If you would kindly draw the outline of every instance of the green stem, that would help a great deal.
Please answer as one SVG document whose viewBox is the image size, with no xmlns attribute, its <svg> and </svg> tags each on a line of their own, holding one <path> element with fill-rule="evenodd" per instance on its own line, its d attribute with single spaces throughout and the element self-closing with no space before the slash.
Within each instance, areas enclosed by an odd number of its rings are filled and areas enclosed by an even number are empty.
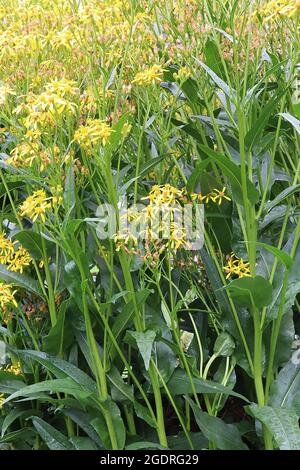
<svg viewBox="0 0 300 470">
<path fill-rule="evenodd" d="M 51 273 L 49 268 L 48 257 L 46 247 L 45 240 L 41 232 L 40 234 L 41 242 L 42 246 L 44 262 L 44 267 L 47 284 L 48 290 L 48 301 L 50 317 L 52 327 L 56 324 L 57 318 L 56 311 L 55 296 L 52 282 Z"/>
<path fill-rule="evenodd" d="M 162 402 L 160 387 L 158 378 L 154 362 L 151 359 L 149 370 L 149 375 L 151 382 L 154 394 L 156 409 L 157 431 L 160 443 L 164 447 L 168 447 L 167 437 L 166 435 L 164 419 L 164 412 Z"/>
</svg>

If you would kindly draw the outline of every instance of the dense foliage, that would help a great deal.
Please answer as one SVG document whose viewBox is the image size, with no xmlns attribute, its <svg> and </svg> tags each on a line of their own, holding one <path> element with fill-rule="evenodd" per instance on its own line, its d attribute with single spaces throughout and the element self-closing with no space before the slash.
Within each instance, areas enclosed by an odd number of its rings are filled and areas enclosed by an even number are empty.
<svg viewBox="0 0 300 470">
<path fill-rule="evenodd" d="M 7 0 L 0 3 L 0 322 L 0 449 L 279 449 L 300 449 L 300 306 L 300 245 L 299 192 L 300 188 L 299 1 L 195 0 L 113 0 Z M 129 212 L 130 220 L 140 224 L 162 207 L 201 206 L 204 212 L 203 245 L 193 250 L 173 217 L 168 238 L 162 235 L 166 221 L 161 219 L 157 234 L 149 230 L 145 239 L 123 231 L 118 224 L 110 238 L 99 237 L 99 229 L 106 224 L 98 208 L 108 203 L 118 215 L 126 196 L 128 204 L 144 204 L 141 213 Z"/>
</svg>

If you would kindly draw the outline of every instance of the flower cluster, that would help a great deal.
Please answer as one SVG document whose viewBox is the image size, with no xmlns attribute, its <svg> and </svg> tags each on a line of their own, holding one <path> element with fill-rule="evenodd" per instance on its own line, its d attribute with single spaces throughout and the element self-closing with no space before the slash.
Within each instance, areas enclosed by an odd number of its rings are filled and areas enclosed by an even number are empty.
<svg viewBox="0 0 300 470">
<path fill-rule="evenodd" d="M 215 189 L 211 192 L 204 195 L 196 193 L 189 194 L 185 188 L 179 189 L 167 183 L 163 185 L 154 185 L 147 196 L 141 199 L 148 201 L 148 205 L 140 211 L 128 211 L 123 216 L 130 222 L 134 222 L 134 224 L 124 230 L 120 229 L 115 236 L 116 250 L 119 251 L 122 247 L 127 251 L 133 252 L 138 244 L 138 233 L 146 242 L 145 246 L 149 247 L 151 243 L 155 245 L 159 253 L 161 253 L 168 249 L 175 252 L 180 248 L 189 247 L 186 231 L 186 229 L 183 225 L 182 209 L 186 203 L 194 202 L 207 203 L 211 201 L 219 205 L 225 200 L 231 199 L 225 195 L 226 187 L 221 190 Z M 195 226 L 192 218 L 189 222 L 191 227 Z M 185 213 L 185 223 L 189 214 Z"/>
<path fill-rule="evenodd" d="M 16 291 L 12 291 L 12 286 L 8 284 L 0 283 L 0 306 L 3 312 L 5 312 L 8 306 L 17 306 L 17 303 L 14 296 L 15 296 Z"/>
<path fill-rule="evenodd" d="M 300 0 L 270 0 L 267 4 L 261 7 L 256 13 L 263 17 L 265 23 L 279 16 L 290 17 L 294 16 L 296 13 L 300 11 Z"/>
<path fill-rule="evenodd" d="M 142 199 L 148 199 L 151 206 L 156 205 L 173 205 L 177 203 L 183 196 L 183 191 L 176 188 L 169 184 L 163 185 L 154 185 L 151 190 L 148 196 Z"/>
<path fill-rule="evenodd" d="M 82 148 L 88 152 L 92 150 L 96 146 L 100 144 L 104 146 L 107 144 L 111 135 L 114 131 L 106 122 L 98 119 L 89 119 L 85 125 L 79 127 L 75 132 L 74 139 Z"/>
<path fill-rule="evenodd" d="M 230 253 L 232 254 L 227 258 L 227 263 L 225 267 L 224 265 L 224 270 L 226 273 L 226 279 L 227 279 L 233 276 L 236 276 L 240 278 L 244 277 L 248 277 L 251 276 L 250 271 L 250 267 L 249 262 L 244 261 L 243 258 L 238 258 L 234 253 Z"/>
<path fill-rule="evenodd" d="M 14 365 L 13 364 L 9 365 L 2 369 L 3 370 L 7 372 L 11 373 L 18 376 L 21 375 L 22 375 L 21 365 L 20 362 L 19 362 Z"/>
<path fill-rule="evenodd" d="M 152 84 L 156 84 L 161 82 L 162 80 L 164 69 L 159 65 L 153 65 L 153 66 L 141 72 L 138 72 L 132 82 L 138 85 L 142 85 L 147 86 Z"/>
<path fill-rule="evenodd" d="M 2 393 L 0 393 L 0 411 L 3 406 L 3 402 L 5 401 L 5 395 Z"/>
<path fill-rule="evenodd" d="M 204 194 L 198 193 L 192 193 L 191 196 L 192 200 L 198 201 L 199 203 L 203 203 L 203 202 L 207 203 L 211 201 L 219 205 L 224 201 L 222 200 L 226 200 L 230 201 L 231 199 L 225 194 L 226 190 L 226 187 L 223 187 L 223 189 L 219 190 L 215 188 L 213 191 L 203 195 Z"/>
<path fill-rule="evenodd" d="M 60 123 L 60 117 L 67 115 L 75 115 L 77 106 L 74 102 L 68 100 L 51 90 L 52 87 L 46 87 L 47 90 L 38 95 L 29 94 L 25 103 L 20 104 L 14 111 L 17 116 L 22 115 L 21 121 L 26 129 L 41 129 L 43 130 L 48 127 L 56 127 L 59 120 Z"/>
<path fill-rule="evenodd" d="M 16 246 L 16 242 L 12 242 L 11 240 L 6 237 L 5 233 L 1 232 L 0 235 L 0 264 L 5 264 L 10 271 L 23 273 L 24 268 L 30 265 L 32 261 L 32 259 L 27 250 L 22 246 Z"/>
<path fill-rule="evenodd" d="M 27 216 L 34 222 L 39 218 L 44 222 L 45 222 L 47 210 L 52 207 L 51 202 L 51 198 L 47 198 L 45 190 L 37 190 L 22 203 L 20 207 L 20 214 L 22 217 Z"/>
</svg>

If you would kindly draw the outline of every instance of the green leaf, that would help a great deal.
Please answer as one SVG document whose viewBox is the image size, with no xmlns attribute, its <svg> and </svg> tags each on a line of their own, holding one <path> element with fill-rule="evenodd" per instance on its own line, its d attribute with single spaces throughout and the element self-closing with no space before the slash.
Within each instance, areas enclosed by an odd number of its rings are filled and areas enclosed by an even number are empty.
<svg viewBox="0 0 300 470">
<path fill-rule="evenodd" d="M 134 313 L 135 307 L 133 301 L 129 301 L 125 306 L 120 313 L 116 318 L 112 327 L 112 333 L 117 340 L 119 336 L 124 330 L 130 321 Z M 138 306 L 142 305 L 145 302 L 151 291 L 147 289 L 144 289 L 136 293 L 136 301 Z M 111 343 L 111 349 L 113 346 Z"/>
<path fill-rule="evenodd" d="M 293 264 L 289 270 L 288 275 L 288 282 L 287 289 L 285 295 L 284 314 L 286 315 L 294 305 L 295 299 L 297 295 L 300 291 L 300 272 L 299 268 L 300 258 L 300 241 L 298 243 L 295 255 L 293 259 Z M 276 270 L 273 282 L 273 298 L 272 303 L 269 308 L 268 319 L 273 319 L 277 317 L 282 293 L 283 284 L 283 280 L 285 273 L 284 265 L 279 265 Z M 297 228 L 295 228 L 294 234 L 290 236 L 286 244 L 283 249 L 286 252 L 290 252 Z"/>
<path fill-rule="evenodd" d="M 30 254 L 33 259 L 40 260 L 44 255 L 42 245 L 41 237 L 43 237 L 45 242 L 46 250 L 49 257 L 55 246 L 56 245 L 52 242 L 42 234 L 39 234 L 30 230 L 23 230 L 14 234 L 14 238 L 20 242 L 22 246 L 26 248 Z"/>
<path fill-rule="evenodd" d="M 10 192 L 20 188 L 26 185 L 26 182 L 25 182 L 23 177 L 20 177 L 23 179 L 20 181 L 6 182 L 6 187 L 7 185 L 8 189 Z M 7 191 L 4 184 L 2 182 L 0 185 L 0 197 L 4 196 L 3 195 L 7 194 Z M 14 179 L 16 178 L 15 176 Z"/>
<path fill-rule="evenodd" d="M 161 156 L 159 157 L 155 157 L 141 165 L 139 172 L 139 178 L 141 178 L 145 176 L 157 165 L 163 161 L 166 157 L 167 156 Z"/>
<path fill-rule="evenodd" d="M 121 414 L 120 410 L 116 404 L 110 399 L 103 404 L 112 419 L 113 425 L 116 435 L 119 450 L 124 449 L 126 438 L 126 431 L 124 423 Z M 111 449 L 111 444 L 109 436 L 106 425 L 106 423 L 99 419 L 101 418 L 97 418 L 90 423 L 95 427 L 95 424 L 100 433 L 100 438 L 103 442 L 106 448 Z"/>
<path fill-rule="evenodd" d="M 132 443 L 125 447 L 125 450 L 136 450 L 153 449 L 166 450 L 165 447 L 161 446 L 160 444 L 146 441 L 137 441 L 139 442 Z"/>
<path fill-rule="evenodd" d="M 15 409 L 13 409 L 9 411 L 9 412 L 5 417 L 2 424 L 1 433 L 1 437 L 3 437 L 9 427 L 18 419 L 26 419 L 32 416 L 38 415 L 36 416 L 38 416 L 42 414 L 40 410 L 34 409 L 21 410 Z"/>
<path fill-rule="evenodd" d="M 22 288 L 32 293 L 45 300 L 41 289 L 37 281 L 34 280 L 30 277 L 24 274 L 17 273 L 15 272 L 9 271 L 5 265 L 0 264 L 0 279 L 5 282 L 13 285 L 14 286 Z"/>
<path fill-rule="evenodd" d="M 300 120 L 299 120 L 295 117 L 291 115 L 292 114 L 285 112 L 287 113 L 279 113 L 280 117 L 281 116 L 292 125 L 298 134 L 300 134 Z"/>
<path fill-rule="evenodd" d="M 224 73 L 221 59 L 218 48 L 214 40 L 210 39 L 208 39 L 205 44 L 204 51 L 205 58 L 207 66 L 216 74 L 221 77 L 223 77 Z"/>
<path fill-rule="evenodd" d="M 276 440 L 278 447 L 282 450 L 300 450 L 300 431 L 298 422 L 298 418 L 294 412 L 284 408 L 265 406 L 261 407 L 256 404 L 253 404 L 247 407 L 247 410 L 250 410 L 251 414 L 265 425 Z"/>
<path fill-rule="evenodd" d="M 89 451 L 90 450 L 99 450 L 99 449 L 95 443 L 95 442 L 90 439 L 91 438 L 78 436 L 74 436 L 69 439 L 69 440 L 71 444 L 77 450 Z"/>
<path fill-rule="evenodd" d="M 95 430 L 91 424 L 91 413 L 87 414 L 86 411 L 82 411 L 77 409 L 69 408 L 62 408 L 62 413 L 71 418 L 73 422 L 77 424 L 96 444 L 98 448 L 102 448 L 102 444 Z M 91 412 L 95 412 L 94 408 Z"/>
<path fill-rule="evenodd" d="M 84 372 L 69 362 L 59 358 L 41 352 L 28 350 L 24 351 L 18 350 L 18 354 L 22 357 L 23 356 L 28 357 L 35 360 L 41 364 L 58 378 L 64 378 L 68 377 L 78 384 L 85 388 L 84 389 L 96 394 L 97 388 L 96 384 L 92 378 Z"/>
<path fill-rule="evenodd" d="M 30 427 L 25 427 L 27 428 L 20 429 L 16 431 L 13 431 L 0 438 L 0 442 L 1 444 L 7 442 L 12 442 L 14 443 L 19 440 L 20 441 L 25 442 L 33 437 L 34 437 L 35 433 L 34 429 Z"/>
<path fill-rule="evenodd" d="M 293 261 L 291 257 L 285 252 L 283 250 L 279 249 L 276 247 L 261 242 L 257 242 L 257 245 L 268 251 L 272 253 L 284 264 L 287 269 L 291 268 Z"/>
<path fill-rule="evenodd" d="M 124 423 L 121 414 L 120 410 L 116 403 L 115 404 L 112 400 L 108 400 L 107 405 L 108 411 L 112 419 L 113 425 L 115 431 L 118 444 L 118 448 L 121 450 L 124 448 L 126 440 L 126 431 Z"/>
<path fill-rule="evenodd" d="M 236 425 L 232 424 L 228 424 L 216 417 L 208 415 L 208 413 L 202 411 L 189 397 L 185 397 L 192 409 L 197 423 L 200 429 L 206 438 L 210 441 L 214 443 L 217 449 L 224 450 L 248 450 L 248 447 L 244 444 L 242 440 L 238 429 Z"/>
<path fill-rule="evenodd" d="M 26 384 L 21 380 L 13 380 L 15 379 L 7 380 L 2 380 L 1 378 L 0 383 L 0 393 L 9 394 L 13 393 L 21 389 L 26 387 Z"/>
<path fill-rule="evenodd" d="M 133 392 L 132 387 L 126 384 L 122 378 L 122 377 L 118 370 L 115 366 L 112 366 L 111 369 L 107 375 L 107 376 L 109 380 L 112 384 L 118 391 L 123 399 L 128 400 L 132 402 L 134 401 L 134 396 Z M 111 393 L 113 398 L 117 401 L 117 399 L 113 397 L 113 390 Z"/>
<path fill-rule="evenodd" d="M 56 355 L 61 355 L 63 351 L 63 347 L 65 328 L 65 315 L 67 307 L 69 303 L 69 299 L 61 304 L 57 318 L 57 322 L 50 330 L 47 336 L 44 337 L 43 342 L 43 351 L 50 354 Z"/>
<path fill-rule="evenodd" d="M 184 432 L 180 432 L 180 433 L 176 435 L 168 436 L 168 443 L 169 449 L 174 450 L 185 450 L 190 451 L 191 447 Z M 199 432 L 189 432 L 189 437 L 193 444 L 194 450 L 202 450 L 208 448 L 208 442 L 206 438 L 202 433 L 198 431 Z"/>
<path fill-rule="evenodd" d="M 209 279 L 211 285 L 213 289 L 217 300 L 222 310 L 229 313 L 231 312 L 231 308 L 226 291 L 222 288 L 224 287 L 221 278 L 214 261 L 207 251 L 205 247 L 200 250 L 201 259 L 204 265 L 206 273 Z"/>
<path fill-rule="evenodd" d="M 186 123 L 173 118 L 171 120 L 174 125 L 182 130 L 192 137 L 198 142 L 203 144 L 203 140 L 200 135 L 198 131 L 193 126 L 191 123 Z"/>
<path fill-rule="evenodd" d="M 194 192 L 196 186 L 203 171 L 208 165 L 210 163 L 210 159 L 206 159 L 206 160 L 199 162 L 196 166 L 188 180 L 186 185 L 188 193 L 189 192 Z"/>
<path fill-rule="evenodd" d="M 149 368 L 152 348 L 156 336 L 156 332 L 152 330 L 148 330 L 144 332 L 131 332 L 131 335 L 136 341 L 137 346 L 141 355 L 143 359 L 146 370 L 150 369 Z"/>
<path fill-rule="evenodd" d="M 245 144 L 248 149 L 252 147 L 267 125 L 269 120 L 277 105 L 286 92 L 286 90 L 279 90 L 270 100 L 267 104 L 264 105 L 261 114 L 255 119 L 255 123 L 251 129 L 248 132 L 245 137 Z"/>
<path fill-rule="evenodd" d="M 68 438 L 52 426 L 40 418 L 37 417 L 32 418 L 32 423 L 42 439 L 50 450 L 74 450 L 74 446 L 69 442 Z"/>
<path fill-rule="evenodd" d="M 136 399 L 134 403 L 134 408 L 135 412 L 138 417 L 146 422 L 151 427 L 156 429 L 157 427 L 155 420 L 152 417 L 147 407 L 141 405 Z"/>
<path fill-rule="evenodd" d="M 265 210 L 266 212 L 270 212 L 273 208 L 279 204 L 287 198 L 296 192 L 300 191 L 300 184 L 296 184 L 298 185 L 290 186 L 277 195 L 274 199 L 266 204 Z"/>
<path fill-rule="evenodd" d="M 120 145 L 120 143 L 124 140 L 122 134 L 124 125 L 131 122 L 132 121 L 132 117 L 130 113 L 124 113 L 116 122 L 113 127 L 114 132 L 111 135 L 109 139 L 108 143 L 105 148 L 105 154 L 107 157 L 111 155 Z"/>
<path fill-rule="evenodd" d="M 280 407 L 292 410 L 300 417 L 300 351 L 298 350 L 294 352 L 293 357 L 280 371 L 276 379 L 271 386 L 268 404 L 273 407 Z"/>
<path fill-rule="evenodd" d="M 103 416 L 97 415 L 98 416 L 90 420 L 90 424 L 94 430 L 95 430 L 101 441 L 105 449 L 111 449 L 111 442 L 109 436 L 109 435 L 106 424 L 104 420 Z"/>
<path fill-rule="evenodd" d="M 236 97 L 236 92 L 234 89 L 230 89 L 230 88 L 213 70 L 205 64 L 196 58 L 194 58 L 201 67 L 205 70 L 215 83 L 217 87 L 221 89 L 231 100 Z"/>
<path fill-rule="evenodd" d="M 248 307 L 252 305 L 256 306 L 259 309 L 270 304 L 272 301 L 272 285 L 266 279 L 261 276 L 257 276 L 253 277 L 245 277 L 233 280 L 225 287 L 230 293 L 231 297 L 240 305 Z"/>
<path fill-rule="evenodd" d="M 230 335 L 226 332 L 222 332 L 218 337 L 215 342 L 214 347 L 214 353 L 218 355 L 218 356 L 222 356 L 226 357 L 231 356 L 235 348 L 235 343 L 231 335 Z"/>
<path fill-rule="evenodd" d="M 67 219 L 69 219 L 69 217 L 73 211 L 76 202 L 75 187 L 74 167 L 74 163 L 71 164 L 66 167 L 66 176 L 64 192 L 64 201 L 67 212 L 68 210 L 68 215 Z"/>
<path fill-rule="evenodd" d="M 201 150 L 217 164 L 221 169 L 224 174 L 228 179 L 230 183 L 234 199 L 238 204 L 244 205 L 243 193 L 243 189 L 241 172 L 241 168 L 222 154 L 215 151 L 204 145 L 200 145 Z M 246 179 L 247 195 L 247 199 L 253 204 L 257 203 L 259 199 L 259 193 L 252 182 L 248 178 Z"/>
<path fill-rule="evenodd" d="M 248 402 L 248 399 L 242 395 L 234 391 L 230 388 L 213 381 L 201 379 L 201 378 L 192 376 L 194 386 L 196 393 L 207 394 L 223 394 L 237 397 L 244 401 Z M 193 389 L 190 380 L 186 372 L 182 369 L 177 368 L 168 382 L 168 387 L 173 396 L 188 394 L 193 394 Z"/>
<path fill-rule="evenodd" d="M 81 386 L 68 377 L 64 379 L 57 379 L 49 380 L 34 384 L 23 387 L 10 395 L 3 403 L 4 404 L 17 398 L 21 396 L 34 398 L 34 396 L 40 392 L 61 393 L 65 393 L 73 396 L 80 401 L 86 399 L 92 395 L 92 391 L 88 391 L 82 386 Z"/>
</svg>

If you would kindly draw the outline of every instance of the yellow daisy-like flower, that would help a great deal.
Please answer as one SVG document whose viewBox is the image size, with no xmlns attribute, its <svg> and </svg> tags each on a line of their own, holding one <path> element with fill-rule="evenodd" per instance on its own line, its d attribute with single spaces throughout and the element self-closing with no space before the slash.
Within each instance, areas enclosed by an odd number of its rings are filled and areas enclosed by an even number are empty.
<svg viewBox="0 0 300 470">
<path fill-rule="evenodd" d="M 59 96 L 64 97 L 68 95 L 75 95 L 79 94 L 80 90 L 79 89 L 76 85 L 76 82 L 73 80 L 69 80 L 65 78 L 61 78 L 63 79 L 57 80 L 58 79 L 53 80 L 45 86 L 45 87 L 48 92 L 57 94 Z"/>
<path fill-rule="evenodd" d="M 24 247 L 21 247 L 15 252 L 14 257 L 9 264 L 9 270 L 13 271 L 14 272 L 18 272 L 23 273 L 25 267 L 29 266 L 32 261 L 32 259 L 28 252 Z"/>
<path fill-rule="evenodd" d="M 300 9 L 300 4 L 299 0 L 271 0 L 265 5 L 257 11 L 255 12 L 256 16 L 258 13 L 264 18 L 264 22 L 267 22 L 279 16 L 287 17 L 290 18 L 294 16 Z"/>
<path fill-rule="evenodd" d="M 168 246 L 171 250 L 176 251 L 180 248 L 181 248 L 185 247 L 187 243 L 185 239 L 185 233 L 183 227 L 179 226 L 175 223 L 172 223 L 170 229 L 170 236 L 168 242 Z"/>
<path fill-rule="evenodd" d="M 14 365 L 10 365 L 6 366 L 4 370 L 8 372 L 13 373 L 15 375 L 22 375 L 22 372 L 20 363 L 18 361 L 18 363 Z"/>
<path fill-rule="evenodd" d="M 47 210 L 51 208 L 51 203 L 48 201 L 52 198 L 47 198 L 46 194 L 44 190 L 37 190 L 23 202 L 20 207 L 20 213 L 22 217 L 27 216 L 34 222 L 39 218 L 44 222 L 45 222 Z"/>
<path fill-rule="evenodd" d="M 5 397 L 3 393 L 1 393 L 0 396 L 0 411 L 3 405 L 4 400 L 5 402 Z"/>
<path fill-rule="evenodd" d="M 173 205 L 182 197 L 183 193 L 182 191 L 174 187 L 169 184 L 163 185 L 154 185 L 151 190 L 148 196 L 141 199 L 148 199 L 151 205 Z"/>
<path fill-rule="evenodd" d="M 174 78 L 175 78 L 179 81 L 184 81 L 188 79 L 191 75 L 191 72 L 189 68 L 185 66 L 183 66 L 177 71 L 179 72 L 174 73 Z"/>
<path fill-rule="evenodd" d="M 128 251 L 128 247 L 131 246 L 136 246 L 138 242 L 137 238 L 131 233 L 129 231 L 125 233 L 118 232 L 115 236 L 114 241 L 116 245 L 116 251 L 120 251 L 122 249 L 120 248 L 125 248 L 127 252 Z"/>
<path fill-rule="evenodd" d="M 115 132 L 105 121 L 97 119 L 90 119 L 85 126 L 80 126 L 76 131 L 74 136 L 74 140 L 83 148 L 88 151 L 92 149 L 95 146 L 101 143 L 104 147 L 107 144 L 112 133 Z"/>
<path fill-rule="evenodd" d="M 236 275 L 240 278 L 244 277 L 248 277 L 251 276 L 250 271 L 250 266 L 249 262 L 244 261 L 243 258 L 239 258 L 233 253 L 231 253 L 231 254 L 227 261 L 227 265 L 223 268 L 227 275 L 226 274 L 226 279 Z"/>
<path fill-rule="evenodd" d="M 225 199 L 229 201 L 231 200 L 229 197 L 225 195 L 226 187 L 225 188 L 224 186 L 222 190 L 214 189 L 212 194 L 211 196 L 211 200 L 219 205 L 221 205 L 222 201 Z"/>
<path fill-rule="evenodd" d="M 6 101 L 8 96 L 11 95 L 16 95 L 16 93 L 7 85 L 4 84 L 0 85 L 0 105 L 4 105 Z"/>
<path fill-rule="evenodd" d="M 191 199 L 200 203 L 204 203 L 202 202 L 208 203 L 211 201 L 218 204 L 220 206 L 224 199 L 229 201 L 231 200 L 226 194 L 225 196 L 226 188 L 224 186 L 222 190 L 215 189 L 211 192 L 203 195 L 202 193 L 194 193 L 190 194 Z"/>
<path fill-rule="evenodd" d="M 10 241 L 12 240 L 7 239 L 5 233 L 1 232 L 0 235 L 0 264 L 5 264 L 9 263 L 13 259 L 15 251 L 14 246 L 14 242 Z"/>
<path fill-rule="evenodd" d="M 3 310 L 7 309 L 5 308 L 10 305 L 17 306 L 17 303 L 14 296 L 16 292 L 17 291 L 12 291 L 12 286 L 8 284 L 0 283 L 0 306 Z"/>
<path fill-rule="evenodd" d="M 159 83 L 162 81 L 164 69 L 159 65 L 153 65 L 151 68 L 147 69 L 142 72 L 138 72 L 132 82 L 138 85 L 145 85 L 145 86 L 153 84 Z"/>
</svg>

